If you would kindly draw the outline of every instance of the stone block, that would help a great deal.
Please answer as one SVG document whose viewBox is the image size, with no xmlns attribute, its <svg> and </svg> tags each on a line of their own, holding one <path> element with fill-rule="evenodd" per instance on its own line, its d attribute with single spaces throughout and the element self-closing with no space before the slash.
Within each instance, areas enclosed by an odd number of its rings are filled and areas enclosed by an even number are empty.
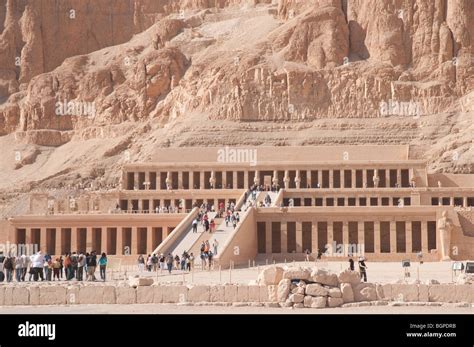
<svg viewBox="0 0 474 347">
<path fill-rule="evenodd" d="M 329 288 L 328 291 L 328 295 L 333 298 L 342 298 L 342 294 L 340 289 L 338 288 Z"/>
<path fill-rule="evenodd" d="M 472 284 L 458 284 L 456 285 L 455 286 L 454 296 L 455 298 L 455 302 L 460 303 L 474 303 L 474 285 Z"/>
<path fill-rule="evenodd" d="M 344 302 L 342 298 L 343 297 L 328 297 L 327 301 L 328 305 L 328 307 L 337 307 L 341 306 Z"/>
<path fill-rule="evenodd" d="M 153 303 L 154 301 L 154 287 L 150 286 L 138 286 L 136 289 L 137 302 L 138 304 L 142 304 Z"/>
<path fill-rule="evenodd" d="M 94 286 L 86 285 L 82 287 L 80 287 L 79 294 L 79 303 L 82 304 L 102 304 L 103 302 L 103 288 L 105 287 L 99 286 Z"/>
<path fill-rule="evenodd" d="M 269 300 L 268 289 L 266 285 L 259 285 L 260 298 L 260 302 L 269 302 Z"/>
<path fill-rule="evenodd" d="M 213 302 L 224 302 L 225 300 L 225 286 L 221 285 L 214 285 L 210 286 L 210 301 Z"/>
<path fill-rule="evenodd" d="M 308 284 L 305 289 L 305 291 L 306 295 L 317 296 L 327 296 L 329 292 L 328 289 L 319 284 Z"/>
<path fill-rule="evenodd" d="M 225 285 L 225 294 L 224 301 L 227 302 L 233 303 L 234 302 L 238 302 L 237 295 L 237 285 L 236 285 L 229 284 Z"/>
<path fill-rule="evenodd" d="M 370 283 L 361 283 L 357 285 L 352 285 L 352 287 L 354 295 L 354 299 L 356 302 L 365 301 L 375 301 L 377 298 L 375 287 L 375 285 Z"/>
<path fill-rule="evenodd" d="M 277 294 L 278 302 L 285 302 L 290 292 L 291 280 L 289 279 L 282 279 L 279 283 L 277 289 Z M 299 289 L 298 287 L 294 289 L 296 291 L 295 292 Z"/>
<path fill-rule="evenodd" d="M 337 275 L 325 269 L 315 269 L 311 274 L 310 279 L 314 282 L 329 286 L 336 287 L 338 286 L 338 279 Z"/>
<path fill-rule="evenodd" d="M 360 275 L 358 272 L 349 270 L 342 270 L 338 275 L 338 279 L 339 283 L 348 283 L 353 284 L 355 285 L 360 283 Z"/>
<path fill-rule="evenodd" d="M 312 308 L 325 308 L 327 305 L 327 297 L 323 296 L 319 296 L 321 297 L 312 297 L 311 309 Z"/>
<path fill-rule="evenodd" d="M 391 296 L 392 300 L 396 301 L 407 302 L 413 302 L 418 301 L 418 285 L 416 284 L 391 284 Z"/>
<path fill-rule="evenodd" d="M 12 305 L 28 305 L 29 303 L 29 291 L 27 287 L 13 287 Z"/>
<path fill-rule="evenodd" d="M 284 271 L 283 275 L 283 279 L 295 280 L 297 279 L 304 280 L 308 280 L 311 274 L 311 270 L 301 267 L 289 267 Z"/>
<path fill-rule="evenodd" d="M 418 287 L 418 301 L 421 302 L 428 302 L 429 300 L 429 286 L 425 284 L 419 284 Z"/>
<path fill-rule="evenodd" d="M 341 288 L 342 298 L 344 303 L 350 303 L 354 302 L 354 295 L 352 287 L 350 283 L 343 283 L 341 284 Z"/>
<path fill-rule="evenodd" d="M 28 288 L 29 290 L 29 305 L 39 305 L 39 300 L 40 294 L 39 296 L 40 291 L 38 286 L 32 286 Z"/>
<path fill-rule="evenodd" d="M 455 285 L 453 284 L 440 284 L 438 285 L 433 285 L 429 286 L 429 302 L 442 302 L 451 303 L 455 302 Z"/>
<path fill-rule="evenodd" d="M 270 285 L 276 285 L 280 282 L 283 277 L 284 270 L 283 267 L 279 266 L 272 265 L 262 270 L 260 274 L 259 275 L 258 282 L 259 284 Z"/>
<path fill-rule="evenodd" d="M 173 303 L 184 302 L 188 301 L 187 296 L 188 292 L 188 288 L 186 286 L 182 285 L 166 285 L 162 287 L 163 299 L 163 303 Z"/>
<path fill-rule="evenodd" d="M 153 303 L 163 303 L 163 287 L 165 286 L 159 285 L 154 285 L 150 287 L 153 288 L 153 293 L 154 291 L 153 298 Z"/>
<path fill-rule="evenodd" d="M 237 302 L 249 302 L 249 292 L 248 285 L 240 284 L 237 287 Z"/>
<path fill-rule="evenodd" d="M 248 298 L 249 302 L 254 302 L 252 303 L 259 302 L 260 302 L 260 287 L 257 285 L 249 285 L 248 288 Z"/>
<path fill-rule="evenodd" d="M 187 300 L 190 302 L 209 302 L 210 300 L 210 287 L 206 285 L 191 285 L 189 286 L 188 287 L 188 293 Z"/>
<path fill-rule="evenodd" d="M 134 287 L 126 286 L 120 286 L 116 287 L 116 303 L 119 304 L 133 304 L 137 303 L 137 292 L 135 288 Z"/>
<path fill-rule="evenodd" d="M 301 294 L 291 294 L 289 297 L 289 301 L 295 303 L 301 303 L 305 300 L 304 299 L 305 296 Z"/>
<path fill-rule="evenodd" d="M 267 296 L 268 302 L 274 302 L 274 303 L 278 302 L 277 291 L 277 286 L 275 285 L 271 285 L 267 286 Z"/>
<path fill-rule="evenodd" d="M 128 284 L 133 287 L 145 286 L 149 286 L 153 285 L 154 281 L 153 278 L 135 277 L 129 279 L 129 283 Z"/>
<path fill-rule="evenodd" d="M 67 291 L 66 287 L 60 286 L 40 286 L 40 295 L 39 299 L 40 305 L 61 305 L 66 304 L 66 295 Z"/>
<path fill-rule="evenodd" d="M 80 291 L 80 287 L 76 285 L 72 285 L 67 287 L 66 299 L 66 303 L 69 305 L 73 305 L 80 304 L 80 297 L 79 293 Z"/>
</svg>

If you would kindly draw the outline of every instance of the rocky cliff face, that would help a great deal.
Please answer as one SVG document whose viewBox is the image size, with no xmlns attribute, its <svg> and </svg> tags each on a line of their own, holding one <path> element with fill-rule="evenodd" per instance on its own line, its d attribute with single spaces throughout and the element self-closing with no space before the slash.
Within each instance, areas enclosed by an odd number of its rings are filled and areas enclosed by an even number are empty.
<svg viewBox="0 0 474 347">
<path fill-rule="evenodd" d="M 111 158 L 125 148 L 137 153 L 136 160 L 145 160 L 154 146 L 169 145 L 217 144 L 408 143 L 419 148 L 420 156 L 429 160 L 434 170 L 472 173 L 472 123 L 474 75 L 474 2 L 470 0 L 316 0 L 251 0 L 124 0 L 104 2 L 72 0 L 59 2 L 50 0 L 0 0 L 0 134 L 7 138 L 13 135 L 18 146 L 34 146 L 25 151 L 43 151 L 42 146 L 63 146 L 68 143 L 102 139 L 96 158 L 91 156 L 87 165 L 94 165 L 104 151 Z M 61 170 L 75 171 L 73 160 L 61 166 Z M 7 161 L 3 167 L 25 170 Z M 145 135 L 132 141 L 137 131 Z M 456 161 L 444 160 L 455 155 Z"/>
</svg>

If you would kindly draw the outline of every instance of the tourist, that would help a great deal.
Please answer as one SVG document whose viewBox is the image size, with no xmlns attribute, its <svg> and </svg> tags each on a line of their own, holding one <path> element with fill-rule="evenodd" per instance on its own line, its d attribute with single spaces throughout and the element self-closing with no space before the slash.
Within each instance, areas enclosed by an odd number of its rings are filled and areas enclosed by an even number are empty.
<svg viewBox="0 0 474 347">
<path fill-rule="evenodd" d="M 38 251 L 36 254 L 31 256 L 31 259 L 33 271 L 33 277 L 34 281 L 38 281 L 39 277 L 40 277 L 43 282 L 44 280 L 43 273 L 43 269 L 44 257 L 41 252 L 42 251 Z"/>
<path fill-rule="evenodd" d="M 72 265 L 71 258 L 69 253 L 66 253 L 64 261 L 64 266 L 66 274 L 65 273 L 66 280 L 68 280 L 72 279 L 71 272 L 72 274 Z"/>
<path fill-rule="evenodd" d="M 167 268 L 169 273 L 170 274 L 171 274 L 173 265 L 173 257 L 171 253 L 169 253 L 166 259 Z"/>
<path fill-rule="evenodd" d="M 192 227 L 193 233 L 197 233 L 198 222 L 198 218 L 194 219 L 192 223 Z"/>
<path fill-rule="evenodd" d="M 141 272 L 143 272 L 145 268 L 145 261 L 143 255 L 140 254 L 138 257 L 137 262 L 138 266 L 138 270 Z"/>
<path fill-rule="evenodd" d="M 307 249 L 306 248 L 305 253 L 306 262 L 309 262 L 310 261 L 310 257 L 311 253 L 309 249 Z"/>
<path fill-rule="evenodd" d="M 24 283 L 26 275 L 27 271 L 30 261 L 29 257 L 28 257 L 24 254 L 21 256 L 23 261 L 22 262 L 22 272 L 21 279 Z"/>
<path fill-rule="evenodd" d="M 175 266 L 176 270 L 179 270 L 180 268 L 180 258 L 177 253 L 176 256 L 174 258 L 175 262 Z"/>
<path fill-rule="evenodd" d="M 349 269 L 352 271 L 354 271 L 354 260 L 351 258 L 349 258 Z"/>
<path fill-rule="evenodd" d="M 206 254 L 203 252 L 202 251 L 200 255 L 201 261 L 201 269 L 204 270 L 206 266 Z"/>
<path fill-rule="evenodd" d="M 4 272 L 4 268 L 3 263 L 5 259 L 5 255 L 4 257 L 3 252 L 0 251 L 0 282 L 3 282 L 5 278 Z"/>
<path fill-rule="evenodd" d="M 4 260 L 3 262 L 3 266 L 5 273 L 7 283 L 8 282 L 12 282 L 13 276 L 14 266 L 14 259 L 12 256 L 8 255 L 7 255 Z"/>
<path fill-rule="evenodd" d="M 159 258 L 159 260 L 160 270 L 164 270 L 165 268 L 165 258 L 163 253 L 162 253 Z"/>
<path fill-rule="evenodd" d="M 211 269 L 213 257 L 213 255 L 212 251 L 209 251 L 208 254 L 208 265 L 210 271 Z"/>
<path fill-rule="evenodd" d="M 86 258 L 82 251 L 79 255 L 78 260 L 78 265 L 77 280 L 79 281 L 83 281 L 84 268 L 86 263 Z"/>
<path fill-rule="evenodd" d="M 204 253 L 207 255 L 209 253 L 210 249 L 210 245 L 208 240 L 205 241 Z"/>
<path fill-rule="evenodd" d="M 152 258 L 151 254 L 148 254 L 146 265 L 147 271 L 150 272 L 151 272 L 153 264 L 152 262 Z"/>
<path fill-rule="evenodd" d="M 210 228 L 210 224 L 207 218 L 206 220 L 205 218 L 204 223 L 204 227 L 206 232 L 209 232 Z"/>
<path fill-rule="evenodd" d="M 14 261 L 15 269 L 15 277 L 17 282 L 21 282 L 21 278 L 23 270 L 23 259 L 20 257 L 22 256 L 17 256 Z"/>
<path fill-rule="evenodd" d="M 61 267 L 60 258 L 56 258 L 54 262 L 53 263 L 53 282 L 56 278 L 59 282 L 60 278 L 60 269 Z"/>
<path fill-rule="evenodd" d="M 158 257 L 153 252 L 152 257 L 152 263 L 153 271 L 155 272 L 157 271 L 158 261 Z"/>
<path fill-rule="evenodd" d="M 214 238 L 213 245 L 214 255 L 217 255 L 218 246 L 219 244 L 217 240 L 215 239 Z"/>
<path fill-rule="evenodd" d="M 365 259 L 362 257 L 360 257 L 359 260 L 359 267 L 360 277 L 363 278 L 364 282 L 367 282 L 367 275 L 366 273 L 367 267 L 365 263 Z"/>
<path fill-rule="evenodd" d="M 71 256 L 71 279 L 72 279 L 77 276 L 78 264 L 78 257 L 76 253 L 77 252 L 73 252 Z"/>
<path fill-rule="evenodd" d="M 213 233 L 215 230 L 216 225 L 214 219 L 211 219 L 210 226 L 210 233 Z"/>
<path fill-rule="evenodd" d="M 188 271 L 190 271 L 194 269 L 194 256 L 192 252 L 187 260 L 187 265 Z"/>
<path fill-rule="evenodd" d="M 105 282 L 106 278 L 107 257 L 105 252 L 103 252 L 98 262 L 99 264 L 100 271 L 100 275 L 101 279 Z"/>
<path fill-rule="evenodd" d="M 86 261 L 87 267 L 87 274 L 86 281 L 96 281 L 95 275 L 95 271 L 97 264 L 97 259 L 96 252 L 94 251 L 92 251 L 90 255 L 87 259 Z"/>
<path fill-rule="evenodd" d="M 186 261 L 188 257 L 188 255 L 186 251 L 184 251 L 182 255 L 181 260 L 180 266 L 181 270 L 185 271 L 186 269 Z"/>
<path fill-rule="evenodd" d="M 321 260 L 322 254 L 321 250 L 319 249 L 318 248 L 317 255 L 317 260 Z"/>
<path fill-rule="evenodd" d="M 43 258 L 43 267 L 44 275 L 47 281 L 48 279 L 49 281 L 49 270 L 48 263 L 50 259 L 50 255 L 49 254 L 45 254 Z"/>
<path fill-rule="evenodd" d="M 63 278 L 64 262 L 63 256 L 61 255 L 59 259 L 60 263 L 60 276 L 61 280 Z"/>
</svg>

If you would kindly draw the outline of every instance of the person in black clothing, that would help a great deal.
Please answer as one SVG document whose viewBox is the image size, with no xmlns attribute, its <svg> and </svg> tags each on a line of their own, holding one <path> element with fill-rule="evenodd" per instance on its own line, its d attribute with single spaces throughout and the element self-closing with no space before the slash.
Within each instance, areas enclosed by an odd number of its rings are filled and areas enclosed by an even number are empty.
<svg viewBox="0 0 474 347">
<path fill-rule="evenodd" d="M 90 255 L 88 256 L 86 260 L 87 264 L 87 276 L 86 280 L 96 281 L 95 275 L 95 271 L 97 264 L 97 256 L 95 251 L 92 251 Z"/>
<path fill-rule="evenodd" d="M 360 277 L 363 278 L 364 282 L 367 282 L 367 276 L 366 271 L 367 267 L 365 263 L 365 260 L 362 256 L 359 260 L 359 265 Z"/>
<path fill-rule="evenodd" d="M 354 260 L 351 258 L 349 258 L 349 269 L 352 271 L 354 271 Z"/>
</svg>

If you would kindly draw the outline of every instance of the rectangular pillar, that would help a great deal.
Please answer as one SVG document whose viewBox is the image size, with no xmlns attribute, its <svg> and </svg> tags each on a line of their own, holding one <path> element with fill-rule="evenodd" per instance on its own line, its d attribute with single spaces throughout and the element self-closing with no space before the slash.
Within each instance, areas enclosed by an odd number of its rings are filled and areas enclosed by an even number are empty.
<svg viewBox="0 0 474 347">
<path fill-rule="evenodd" d="M 312 222 L 312 253 L 317 254 L 317 251 L 319 247 L 318 244 L 319 240 L 318 239 L 317 220 L 313 219 Z M 311 200 L 314 201 L 314 199 Z"/>
<path fill-rule="evenodd" d="M 178 189 L 183 189 L 183 171 L 179 170 L 181 171 L 178 171 Z"/>
<path fill-rule="evenodd" d="M 421 223 L 421 227 L 422 249 L 422 253 L 428 254 L 428 234 L 427 221 L 422 221 Z"/>
<path fill-rule="evenodd" d="M 463 197 L 463 207 L 467 207 L 467 202 L 468 200 L 467 196 L 465 197 Z"/>
<path fill-rule="evenodd" d="M 412 225 L 411 221 L 406 221 L 405 224 L 406 245 L 406 253 L 411 253 L 412 251 Z"/>
<path fill-rule="evenodd" d="M 137 255 L 138 253 L 138 228 L 134 226 L 134 227 L 131 228 L 131 254 L 133 255 Z"/>
<path fill-rule="evenodd" d="M 189 171 L 188 178 L 189 176 L 189 189 L 194 189 L 194 173 L 193 171 Z"/>
<path fill-rule="evenodd" d="M 306 170 L 306 181 L 307 186 L 302 188 L 312 187 L 312 183 L 311 170 Z"/>
<path fill-rule="evenodd" d="M 32 244 L 32 228 L 26 228 L 25 233 L 25 244 Z"/>
<path fill-rule="evenodd" d="M 353 169 L 351 171 L 351 188 L 356 188 L 356 171 L 357 170 Z"/>
<path fill-rule="evenodd" d="M 205 176 L 204 178 L 205 175 L 205 171 L 201 171 L 200 174 L 200 188 L 201 190 L 205 189 L 205 183 L 204 185 L 205 179 L 204 180 Z"/>
<path fill-rule="evenodd" d="M 380 221 L 374 221 L 374 253 L 379 254 L 381 251 L 380 229 Z"/>
<path fill-rule="evenodd" d="M 322 171 L 320 168 L 317 172 L 317 181 L 319 185 L 319 187 L 322 187 Z"/>
<path fill-rule="evenodd" d="M 363 188 L 367 187 L 368 185 L 367 173 L 367 169 L 363 169 L 362 171 L 363 175 Z"/>
<path fill-rule="evenodd" d="M 247 189 L 249 188 L 249 172 L 250 171 L 246 170 L 244 172 L 244 188 Z"/>
<path fill-rule="evenodd" d="M 362 255 L 365 251 L 365 237 L 364 222 L 362 221 L 358 221 L 358 243 L 359 249 Z"/>
<path fill-rule="evenodd" d="M 333 229 L 333 222 L 332 220 L 328 220 L 327 223 L 327 243 L 330 245 L 333 253 L 332 255 L 337 251 L 334 249 L 332 249 L 333 247 L 334 236 Z"/>
<path fill-rule="evenodd" d="M 397 168 L 397 183 L 398 187 L 401 187 L 401 169 L 399 168 Z"/>
<path fill-rule="evenodd" d="M 287 223 L 286 221 L 282 221 L 281 224 L 281 253 L 287 253 L 288 251 L 287 244 L 288 246 L 288 238 L 287 227 Z"/>
<path fill-rule="evenodd" d="M 225 189 L 227 188 L 227 173 L 226 171 L 222 171 L 222 188 Z"/>
<path fill-rule="evenodd" d="M 43 228 L 43 226 L 40 230 L 40 249 L 45 255 L 47 248 L 47 235 L 46 228 Z"/>
<path fill-rule="evenodd" d="M 102 227 L 101 230 L 101 250 L 97 250 L 97 252 L 108 252 L 109 228 L 110 227 Z"/>
<path fill-rule="evenodd" d="M 60 255 L 62 254 L 62 228 L 58 227 L 56 227 L 55 230 L 56 230 L 55 245 L 55 255 L 59 256 Z"/>
<path fill-rule="evenodd" d="M 335 170 L 331 169 L 329 171 L 329 188 L 333 188 L 334 186 L 334 181 L 333 183 L 334 177 L 334 171 Z"/>
<path fill-rule="evenodd" d="M 238 178 L 238 172 L 234 170 L 233 173 L 233 183 L 232 187 L 233 189 L 237 189 L 238 187 L 238 182 L 237 184 Z"/>
<path fill-rule="evenodd" d="M 116 255 L 123 255 L 123 228 L 121 227 L 117 227 L 116 244 Z"/>
<path fill-rule="evenodd" d="M 78 250 L 78 246 L 77 241 L 78 238 L 77 227 L 72 227 L 71 230 L 71 251 L 74 252 L 74 251 L 77 252 L 84 251 L 82 250 Z"/>
<path fill-rule="evenodd" d="M 343 235 L 344 254 L 346 255 L 348 254 L 349 238 L 349 234 L 348 221 L 343 221 L 343 231 L 342 229 L 343 234 L 342 237 Z"/>
<path fill-rule="evenodd" d="M 266 243 L 266 247 L 265 245 L 266 253 L 267 254 L 271 254 L 272 252 L 272 223 L 271 221 L 267 221 L 265 224 L 265 231 L 266 237 L 265 235 Z M 247 178 L 248 176 L 248 172 L 246 172 L 247 174 Z"/>
<path fill-rule="evenodd" d="M 157 172 L 156 175 L 156 188 L 157 190 L 161 190 L 161 172 Z"/>
<path fill-rule="evenodd" d="M 134 189 L 137 190 L 139 189 L 139 172 L 137 171 L 138 172 L 134 172 Z"/>
<path fill-rule="evenodd" d="M 146 245 L 146 250 L 147 254 L 150 254 L 154 251 L 153 246 L 153 228 L 151 227 L 147 227 Z"/>
<path fill-rule="evenodd" d="M 387 168 L 385 170 L 385 177 L 386 187 L 390 187 L 390 170 L 391 169 Z"/>
<path fill-rule="evenodd" d="M 303 242 L 302 227 L 302 222 L 298 221 L 296 223 L 296 253 L 302 253 L 303 251 L 302 246 Z"/>
<path fill-rule="evenodd" d="M 93 239 L 92 227 L 87 227 L 86 230 L 86 252 L 90 252 L 89 253 L 92 251 Z"/>
<path fill-rule="evenodd" d="M 396 249 L 397 243 L 396 226 L 396 222 L 394 221 L 390 221 L 390 252 L 392 253 L 396 253 L 397 251 L 397 247 Z"/>
</svg>

